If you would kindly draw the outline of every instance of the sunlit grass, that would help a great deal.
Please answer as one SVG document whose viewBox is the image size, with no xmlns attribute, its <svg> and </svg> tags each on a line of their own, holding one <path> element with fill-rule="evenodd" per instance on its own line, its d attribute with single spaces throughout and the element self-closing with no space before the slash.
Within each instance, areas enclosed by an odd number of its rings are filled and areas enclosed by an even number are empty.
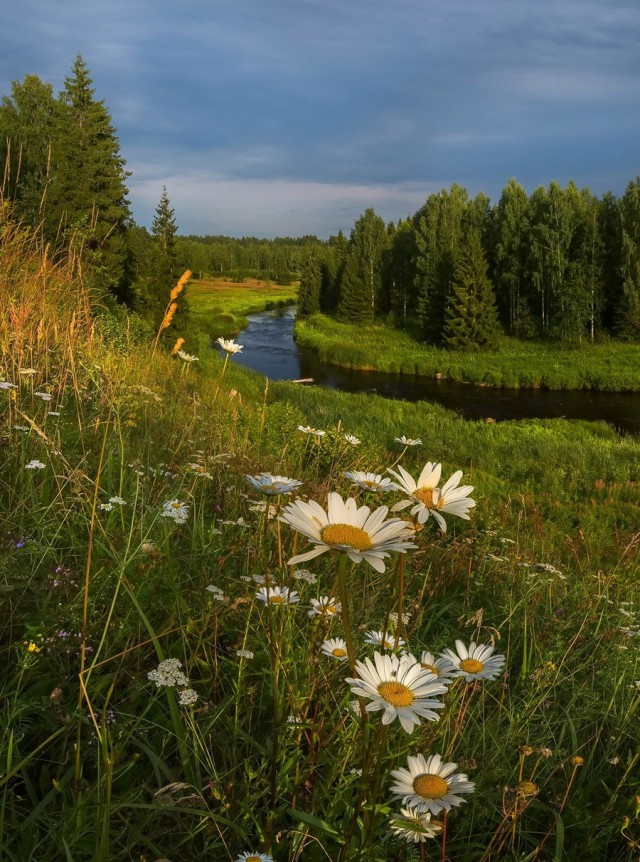
<svg viewBox="0 0 640 862">
<path fill-rule="evenodd" d="M 224 279 L 194 280 L 189 286 L 190 326 L 204 330 L 214 337 L 236 335 L 247 323 L 247 315 L 295 301 L 297 293 L 297 284 L 282 286 L 249 278 L 243 283 L 234 282 Z"/>
</svg>

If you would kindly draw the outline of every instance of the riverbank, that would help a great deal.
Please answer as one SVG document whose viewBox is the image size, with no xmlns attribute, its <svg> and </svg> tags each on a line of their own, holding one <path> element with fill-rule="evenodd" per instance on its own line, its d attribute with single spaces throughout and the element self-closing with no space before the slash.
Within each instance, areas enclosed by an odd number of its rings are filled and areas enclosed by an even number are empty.
<svg viewBox="0 0 640 862">
<path fill-rule="evenodd" d="M 406 333 L 381 324 L 366 327 L 342 323 L 321 313 L 296 322 L 294 336 L 298 344 L 314 351 L 322 361 L 347 368 L 440 378 L 487 387 L 548 389 L 590 389 L 604 391 L 640 391 L 640 345 L 614 342 L 571 349 L 564 346 L 502 339 L 499 350 L 484 352 L 451 351 L 418 343 Z"/>
<path fill-rule="evenodd" d="M 237 335 L 239 331 L 247 325 L 247 315 L 273 308 L 285 306 L 296 300 L 298 283 L 282 286 L 255 279 L 247 279 L 241 283 L 221 278 L 195 280 L 190 282 L 188 290 L 189 312 L 189 328 L 203 332 L 214 338 L 221 336 L 228 337 Z"/>
</svg>

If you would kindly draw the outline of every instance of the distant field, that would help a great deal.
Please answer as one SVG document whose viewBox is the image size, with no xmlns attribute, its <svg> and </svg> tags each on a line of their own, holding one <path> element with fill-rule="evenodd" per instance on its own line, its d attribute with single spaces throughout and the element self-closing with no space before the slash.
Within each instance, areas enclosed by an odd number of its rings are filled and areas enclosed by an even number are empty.
<svg viewBox="0 0 640 862">
<path fill-rule="evenodd" d="M 288 304 L 296 299 L 298 286 L 297 282 L 287 286 L 276 285 L 255 279 L 247 279 L 241 282 L 221 278 L 192 281 L 189 286 L 188 295 L 192 324 L 215 337 L 235 335 L 246 325 L 246 316 L 273 306 Z"/>
</svg>

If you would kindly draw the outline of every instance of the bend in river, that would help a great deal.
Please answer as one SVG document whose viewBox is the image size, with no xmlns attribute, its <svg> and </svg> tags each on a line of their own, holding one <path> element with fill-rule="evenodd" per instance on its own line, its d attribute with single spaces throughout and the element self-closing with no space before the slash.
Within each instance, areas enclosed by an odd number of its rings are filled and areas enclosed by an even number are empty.
<svg viewBox="0 0 640 862">
<path fill-rule="evenodd" d="M 238 337 L 245 349 L 234 357 L 234 361 L 274 380 L 295 380 L 312 378 L 315 384 L 343 391 L 373 393 L 386 397 L 414 401 L 424 400 L 438 403 L 468 419 L 489 419 L 500 420 L 530 418 L 558 418 L 607 421 L 623 433 L 640 433 L 640 393 L 582 390 L 496 389 L 425 377 L 347 369 L 322 362 L 312 351 L 298 346 L 293 338 L 295 306 L 249 315 L 249 323 Z"/>
</svg>

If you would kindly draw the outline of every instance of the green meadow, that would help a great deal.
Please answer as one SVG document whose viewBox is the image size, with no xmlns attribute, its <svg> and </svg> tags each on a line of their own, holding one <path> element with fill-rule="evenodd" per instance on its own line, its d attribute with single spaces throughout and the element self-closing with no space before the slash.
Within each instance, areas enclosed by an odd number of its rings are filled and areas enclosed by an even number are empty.
<svg viewBox="0 0 640 862">
<path fill-rule="evenodd" d="M 639 845 L 638 744 L 640 601 L 638 509 L 640 441 L 600 424 L 562 421 L 468 422 L 437 406 L 271 383 L 210 351 L 203 330 L 259 309 L 241 287 L 212 291 L 197 282 L 188 286 L 194 333 L 182 331 L 192 362 L 171 357 L 172 339 L 160 339 L 157 350 L 125 331 L 117 346 L 100 341 L 87 295 L 70 262 L 53 263 L 34 241 L 5 225 L 0 300 L 13 312 L 0 320 L 0 576 L 3 711 L 0 759 L 0 846 L 3 860 L 56 860 L 243 860 L 519 862 L 622 862 L 636 857 Z M 365 471 L 388 477 L 401 466 L 416 480 L 427 461 L 443 464 L 439 490 L 420 497 L 445 517 L 447 531 L 407 509 L 379 517 L 407 519 L 389 528 L 400 544 L 373 566 L 369 554 L 385 544 L 359 506 L 375 511 L 404 500 L 408 491 L 375 492 L 355 486 L 344 472 Z M 299 531 L 287 515 L 312 500 L 326 512 L 328 493 L 355 500 L 332 524 L 342 531 L 341 551 L 321 520 L 309 520 L 310 535 Z M 448 511 L 444 481 L 459 469 L 474 504 L 467 520 Z M 447 649 L 459 656 L 444 684 L 423 666 Z M 245 478 L 265 473 L 285 478 L 282 494 L 261 493 Z M 311 549 L 309 535 L 325 541 L 325 553 L 297 564 L 288 561 Z M 483 651 L 473 668 L 465 654 L 473 643 L 493 649 L 494 666 Z M 362 675 L 377 652 L 373 691 L 362 695 Z M 330 325 L 315 320 L 298 327 L 299 336 Z M 406 794 L 398 774 L 414 764 Z M 451 370 L 425 360 L 421 373 Z M 286 291 L 274 288 L 267 301 L 287 301 Z M 411 734 L 400 720 L 415 717 Z M 403 648 L 418 660 L 400 659 Z"/>
<path fill-rule="evenodd" d="M 255 279 L 246 279 L 243 283 L 221 278 L 196 280 L 189 284 L 188 298 L 189 306 L 189 326 L 193 329 L 199 329 L 214 337 L 223 336 L 235 336 L 247 323 L 247 315 L 288 304 L 296 300 L 297 285 L 281 286 Z"/>
</svg>

